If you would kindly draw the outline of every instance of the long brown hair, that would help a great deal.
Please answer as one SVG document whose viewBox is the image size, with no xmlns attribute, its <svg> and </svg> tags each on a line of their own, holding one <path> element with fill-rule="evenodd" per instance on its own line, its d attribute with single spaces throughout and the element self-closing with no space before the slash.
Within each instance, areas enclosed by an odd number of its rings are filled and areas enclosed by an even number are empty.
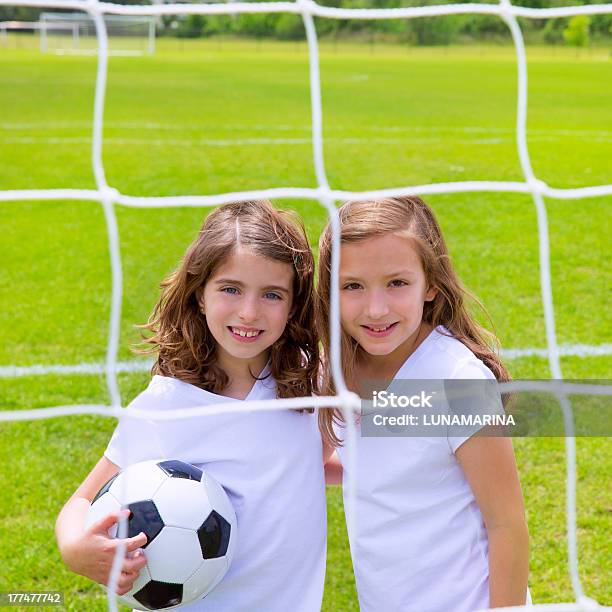
<svg viewBox="0 0 612 612">
<path fill-rule="evenodd" d="M 434 299 L 424 303 L 423 320 L 434 328 L 441 325 L 447 329 L 450 335 L 464 344 L 490 369 L 498 381 L 506 381 L 510 379 L 509 373 L 492 347 L 498 348 L 498 338 L 478 324 L 467 308 L 466 301 L 472 301 L 487 314 L 480 301 L 463 286 L 452 267 L 451 260 L 439 225 L 431 209 L 421 198 L 413 196 L 347 202 L 339 210 L 339 214 L 342 244 L 354 243 L 389 233 L 394 233 L 410 239 L 418 254 L 429 286 L 437 290 Z M 319 248 L 319 272 L 317 292 L 317 327 L 323 348 L 323 354 L 328 356 L 330 351 L 329 321 L 331 273 L 331 228 L 329 223 L 321 236 Z M 352 381 L 359 353 L 359 344 L 343 330 L 341 336 L 341 348 L 343 373 L 346 380 Z M 334 432 L 333 422 L 342 422 L 341 413 L 337 410 L 326 409 L 319 412 L 319 424 L 324 440 L 333 445 L 339 445 L 339 440 Z M 327 395 L 335 392 L 329 367 L 325 367 L 322 378 L 322 393 Z"/>
<path fill-rule="evenodd" d="M 243 246 L 266 258 L 291 265 L 294 269 L 293 288 L 293 310 L 283 334 L 270 348 L 270 373 L 277 385 L 277 396 L 281 398 L 308 396 L 317 390 L 316 375 L 319 364 L 319 355 L 314 326 L 314 260 L 302 223 L 296 214 L 276 209 L 268 200 L 235 202 L 221 206 L 208 215 L 196 239 L 188 248 L 179 266 L 161 283 L 162 293 L 146 325 L 140 326 L 153 334 L 142 342 L 150 346 L 139 352 L 158 354 L 151 373 L 176 378 L 215 393 L 219 393 L 229 384 L 228 376 L 217 363 L 217 345 L 200 310 L 197 293 L 238 246 Z"/>
</svg>

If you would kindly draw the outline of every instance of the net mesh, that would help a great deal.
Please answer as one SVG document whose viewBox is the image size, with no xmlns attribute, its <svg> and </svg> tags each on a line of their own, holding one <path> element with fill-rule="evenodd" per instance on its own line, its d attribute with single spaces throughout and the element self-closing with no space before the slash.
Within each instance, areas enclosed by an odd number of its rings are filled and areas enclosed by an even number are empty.
<svg viewBox="0 0 612 612">
<path fill-rule="evenodd" d="M 566 189 L 549 186 L 534 174 L 527 145 L 527 67 L 524 40 L 517 18 L 540 19 L 612 13 L 612 4 L 604 4 L 542 9 L 511 5 L 510 0 L 500 0 L 499 4 L 455 4 L 388 9 L 345 9 L 325 7 L 310 0 L 287 2 L 204 4 L 121 5 L 90 0 L 0 0 L 0 5 L 45 7 L 87 12 L 95 27 L 98 54 L 93 127 L 92 162 L 97 188 L 93 190 L 68 189 L 14 190 L 0 191 L 0 201 L 51 200 L 97 201 L 103 206 L 111 256 L 112 296 L 105 373 L 110 405 L 84 405 L 56 406 L 31 410 L 0 411 L 0 421 L 34 420 L 81 414 L 101 415 L 121 419 L 123 411 L 117 378 L 120 316 L 123 284 L 115 206 L 141 207 L 213 206 L 242 199 L 278 198 L 310 200 L 322 204 L 327 211 L 332 228 L 332 277 L 330 318 L 331 352 L 329 360 L 337 392 L 337 396 L 281 399 L 270 402 L 234 402 L 190 409 L 172 412 L 171 419 L 223 413 L 313 407 L 342 409 L 347 425 L 347 460 L 355 467 L 355 428 L 351 412 L 360 408 L 360 399 L 348 390 L 342 375 L 340 356 L 339 291 L 338 280 L 340 239 L 336 202 L 351 199 L 472 192 L 498 192 L 531 194 L 537 211 L 541 295 L 544 307 L 548 359 L 552 380 L 547 387 L 558 399 L 564 416 L 566 448 L 567 480 L 566 498 L 569 571 L 574 595 L 574 602 L 503 608 L 510 611 L 527 609 L 572 612 L 607 609 L 585 594 L 579 577 L 576 526 L 576 463 L 572 407 L 568 396 L 572 391 L 612 396 L 612 386 L 600 385 L 572 385 L 563 382 L 552 295 L 547 212 L 544 197 L 569 200 L 612 195 L 612 184 Z M 289 13 L 302 15 L 308 44 L 312 127 L 313 160 L 317 184 L 314 188 L 279 188 L 218 194 L 175 197 L 136 197 L 121 193 L 106 181 L 102 155 L 102 132 L 109 50 L 108 34 L 105 15 L 149 16 L 197 14 L 235 14 L 239 13 Z M 318 42 L 313 16 L 334 19 L 402 19 L 455 14 L 479 14 L 496 15 L 506 23 L 511 33 L 517 57 L 518 89 L 516 133 L 520 163 L 524 178 L 522 182 L 492 181 L 468 181 L 417 185 L 363 192 L 335 190 L 330 187 L 324 164 Z M 111 573 L 108 602 L 109 610 L 118 609 L 113 595 L 125 551 L 119 546 Z M 355 503 L 356 469 L 350 468 L 347 504 L 350 508 Z M 163 413 L 142 410 L 131 413 L 133 418 L 164 419 Z M 521 383 L 511 383 L 511 391 L 524 390 Z M 126 534 L 126 524 L 123 520 L 118 533 Z"/>
</svg>

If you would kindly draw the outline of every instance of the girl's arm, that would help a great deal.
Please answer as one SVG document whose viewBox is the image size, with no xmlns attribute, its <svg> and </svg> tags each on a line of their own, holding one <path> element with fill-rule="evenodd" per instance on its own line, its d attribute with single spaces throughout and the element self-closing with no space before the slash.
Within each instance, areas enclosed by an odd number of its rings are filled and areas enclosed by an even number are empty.
<svg viewBox="0 0 612 612">
<path fill-rule="evenodd" d="M 333 447 L 325 443 L 323 445 L 323 460 L 325 472 L 325 483 L 328 485 L 342 485 L 343 471 L 341 462 L 338 455 Z"/>
<path fill-rule="evenodd" d="M 83 482 L 66 503 L 57 518 L 55 529 L 58 545 L 63 561 L 71 571 L 85 576 L 101 584 L 107 584 L 116 548 L 122 540 L 108 536 L 108 529 L 118 522 L 122 512 L 126 517 L 129 511 L 125 510 L 111 514 L 85 529 L 84 527 L 90 503 L 100 488 L 119 471 L 119 467 L 103 456 Z M 122 595 L 128 592 L 137 578 L 140 570 L 147 563 L 144 553 L 134 553 L 147 542 L 146 535 L 142 532 L 136 536 L 124 539 L 127 555 L 124 560 L 118 584 L 117 593 Z"/>
<path fill-rule="evenodd" d="M 529 539 L 525 516 L 524 504 L 511 439 L 504 437 L 489 437 L 476 435 L 465 442 L 456 450 L 456 456 L 473 491 L 486 526 L 489 549 L 489 591 L 491 608 L 518 605 L 526 604 L 529 559 L 528 555 Z"/>
</svg>

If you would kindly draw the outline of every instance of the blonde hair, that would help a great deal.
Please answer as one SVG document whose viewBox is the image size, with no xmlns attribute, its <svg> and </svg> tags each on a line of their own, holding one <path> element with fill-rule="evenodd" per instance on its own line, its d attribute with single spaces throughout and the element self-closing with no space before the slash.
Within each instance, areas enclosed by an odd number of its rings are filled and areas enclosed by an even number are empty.
<svg viewBox="0 0 612 612">
<path fill-rule="evenodd" d="M 281 398 L 307 396 L 317 391 L 316 376 L 319 365 L 319 355 L 314 326 L 314 259 L 302 223 L 295 214 L 277 209 L 267 200 L 238 202 L 220 206 L 207 217 L 196 239 L 188 248 L 179 266 L 161 283 L 162 293 L 146 325 L 139 326 L 153 335 L 143 338 L 143 343 L 150 346 L 138 352 L 158 354 L 151 373 L 176 378 L 215 393 L 219 393 L 229 384 L 228 376 L 217 363 L 216 350 L 217 344 L 208 327 L 198 301 L 198 293 L 215 272 L 239 246 L 247 247 L 257 254 L 275 261 L 290 264 L 294 270 L 293 285 L 293 312 L 282 335 L 270 348 L 270 373 L 277 385 L 277 396 Z"/>
<path fill-rule="evenodd" d="M 434 328 L 442 324 L 451 335 L 472 351 L 492 372 L 498 381 L 510 380 L 510 375 L 493 348 L 498 346 L 497 338 L 478 324 L 467 308 L 466 297 L 487 313 L 480 301 L 463 286 L 452 267 L 450 257 L 439 225 L 432 211 L 426 203 L 417 196 L 346 202 L 339 210 L 341 237 L 341 244 L 354 243 L 389 233 L 404 236 L 410 240 L 420 258 L 428 285 L 436 290 L 434 300 L 424 302 L 423 320 Z M 319 272 L 317 292 L 317 329 L 322 343 L 324 356 L 330 353 L 329 322 L 331 270 L 331 228 L 329 223 L 321 236 L 319 248 Z M 360 348 L 357 342 L 343 330 L 341 334 L 341 348 L 343 373 L 346 380 L 352 381 Z M 336 447 L 340 442 L 333 429 L 333 422 L 343 422 L 339 410 L 324 409 L 319 412 L 319 424 L 324 439 Z M 325 368 L 322 377 L 322 393 L 332 395 L 335 391 L 329 368 Z"/>
</svg>

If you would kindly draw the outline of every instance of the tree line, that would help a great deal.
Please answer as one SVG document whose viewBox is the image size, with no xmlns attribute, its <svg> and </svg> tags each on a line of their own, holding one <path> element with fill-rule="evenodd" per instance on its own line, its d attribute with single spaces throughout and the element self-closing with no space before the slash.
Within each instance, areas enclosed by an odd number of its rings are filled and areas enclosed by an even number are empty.
<svg viewBox="0 0 612 612">
<path fill-rule="evenodd" d="M 452 15 L 425 18 L 366 21 L 358 20 L 315 19 L 318 35 L 322 38 L 396 42 L 414 45 L 443 45 L 466 42 L 498 42 L 511 41 L 508 27 L 499 17 L 490 15 Z M 271 13 L 265 14 L 163 16 L 158 26 L 158 35 L 188 38 L 198 38 L 222 35 L 262 39 L 267 38 L 298 41 L 306 38 L 301 16 L 292 14 Z M 519 20 L 527 42 L 587 46 L 591 41 L 610 42 L 612 31 L 612 14 L 536 20 Z M 322 5 L 345 8 L 395 8 L 408 5 L 405 0 L 323 0 Z M 0 20 L 37 20 L 40 10 L 27 7 L 0 7 Z M 513 4 L 538 8 L 560 7 L 560 0 L 515 0 Z M 122 4 L 146 4 L 149 0 L 113 0 Z M 425 0 L 419 3 L 415 0 L 412 5 L 440 4 L 446 0 Z M 587 0 L 571 0 L 571 4 L 588 4 Z"/>
</svg>

